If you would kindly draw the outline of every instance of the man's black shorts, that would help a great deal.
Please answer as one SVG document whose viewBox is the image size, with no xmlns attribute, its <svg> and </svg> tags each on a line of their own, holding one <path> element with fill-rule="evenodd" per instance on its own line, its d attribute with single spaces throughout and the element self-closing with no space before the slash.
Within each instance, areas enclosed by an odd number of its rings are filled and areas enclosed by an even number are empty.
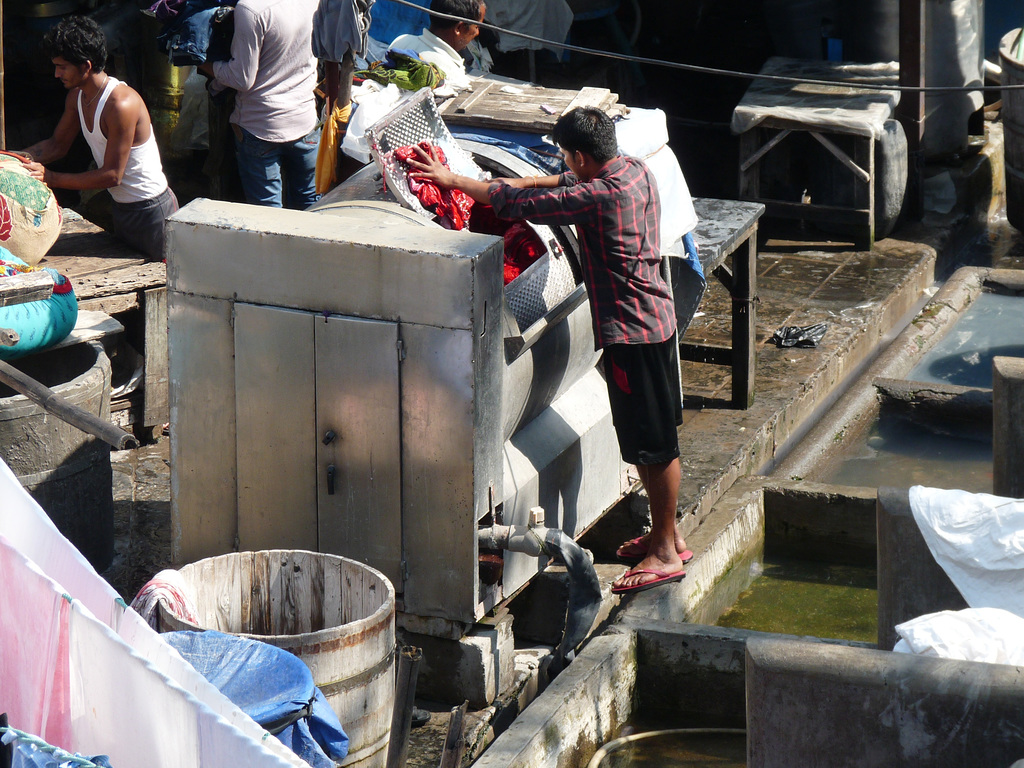
<svg viewBox="0 0 1024 768">
<path fill-rule="evenodd" d="M 668 341 L 654 344 L 615 344 L 604 348 L 603 362 L 613 421 L 623 459 L 628 463 L 646 465 L 666 463 L 679 456 L 677 428 L 682 422 L 682 403 L 677 342 L 674 334 Z"/>
</svg>

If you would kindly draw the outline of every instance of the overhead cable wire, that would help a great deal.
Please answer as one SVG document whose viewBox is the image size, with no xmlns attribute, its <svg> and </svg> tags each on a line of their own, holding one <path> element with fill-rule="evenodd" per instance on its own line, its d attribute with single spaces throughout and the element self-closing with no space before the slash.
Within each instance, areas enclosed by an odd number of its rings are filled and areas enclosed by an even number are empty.
<svg viewBox="0 0 1024 768">
<path fill-rule="evenodd" d="M 539 43 L 545 47 L 581 53 L 615 60 L 704 74 L 750 80 L 758 80 L 775 82 L 866 90 L 932 94 L 983 91 L 1024 90 L 1024 84 L 997 86 L 979 85 L 949 86 L 907 86 L 845 81 L 809 79 L 786 76 L 744 72 L 611 52 L 551 40 L 501 27 L 493 24 L 432 10 L 407 0 L 376 0 L 380 2 L 389 2 L 415 9 L 434 17 L 471 24 L 504 34 Z"/>
</svg>

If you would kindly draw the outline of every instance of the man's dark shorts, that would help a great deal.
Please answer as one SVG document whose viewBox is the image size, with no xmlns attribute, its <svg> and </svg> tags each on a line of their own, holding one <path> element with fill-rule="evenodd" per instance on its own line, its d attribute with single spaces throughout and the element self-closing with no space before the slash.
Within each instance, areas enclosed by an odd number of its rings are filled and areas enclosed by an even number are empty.
<svg viewBox="0 0 1024 768">
<path fill-rule="evenodd" d="M 648 465 L 665 463 L 679 457 L 677 428 L 682 422 L 682 403 L 677 342 L 674 334 L 668 341 L 654 344 L 615 344 L 604 348 L 603 362 L 614 425 L 623 459 L 630 464 Z"/>
<path fill-rule="evenodd" d="M 132 203 L 113 203 L 113 221 L 115 234 L 125 242 L 146 254 L 150 261 L 163 261 L 164 220 L 178 209 L 178 202 L 173 192 L 168 188 L 161 194 L 148 200 Z"/>
</svg>

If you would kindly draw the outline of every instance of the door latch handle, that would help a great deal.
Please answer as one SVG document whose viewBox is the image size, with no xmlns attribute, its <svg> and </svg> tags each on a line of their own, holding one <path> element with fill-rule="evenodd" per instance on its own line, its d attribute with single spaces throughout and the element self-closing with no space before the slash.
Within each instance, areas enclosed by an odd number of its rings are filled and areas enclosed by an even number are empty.
<svg viewBox="0 0 1024 768">
<path fill-rule="evenodd" d="M 335 492 L 335 486 L 336 468 L 333 464 L 327 466 L 327 494 L 332 496 Z"/>
<path fill-rule="evenodd" d="M 322 442 L 324 445 L 328 445 L 335 440 L 337 436 L 334 430 L 327 430 L 322 438 Z"/>
</svg>

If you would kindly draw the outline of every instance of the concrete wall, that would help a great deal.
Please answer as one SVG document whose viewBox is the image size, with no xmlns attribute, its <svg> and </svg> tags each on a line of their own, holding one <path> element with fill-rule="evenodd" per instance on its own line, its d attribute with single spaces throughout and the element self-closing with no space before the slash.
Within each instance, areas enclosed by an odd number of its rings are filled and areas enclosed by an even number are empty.
<svg viewBox="0 0 1024 768">
<path fill-rule="evenodd" d="M 1024 667 L 946 660 L 858 648 L 825 645 L 789 639 L 759 638 L 748 641 L 746 662 L 748 765 L 754 768 L 817 766 L 869 768 L 873 766 L 978 766 L 1005 768 L 1024 754 Z"/>
<path fill-rule="evenodd" d="M 617 732 L 633 713 L 637 666 L 635 634 L 627 631 L 613 633 L 593 639 L 580 654 L 483 754 L 474 764 L 474 768 L 576 768 L 586 765 L 597 749 Z"/>
<path fill-rule="evenodd" d="M 878 551 L 878 649 L 891 650 L 898 638 L 894 628 L 898 624 L 925 614 L 943 610 L 959 610 L 967 607 L 966 602 L 933 557 L 911 512 L 907 489 L 879 488 L 877 505 Z"/>
<path fill-rule="evenodd" d="M 996 495 L 1017 498 L 1024 496 L 1024 359 L 998 356 L 993 359 L 993 487 Z"/>
<path fill-rule="evenodd" d="M 765 553 L 769 556 L 792 557 L 841 564 L 874 566 L 876 561 L 875 509 L 876 495 L 874 489 L 823 484 L 803 481 L 779 481 L 772 479 L 764 485 L 763 496 L 765 524 Z"/>
</svg>

